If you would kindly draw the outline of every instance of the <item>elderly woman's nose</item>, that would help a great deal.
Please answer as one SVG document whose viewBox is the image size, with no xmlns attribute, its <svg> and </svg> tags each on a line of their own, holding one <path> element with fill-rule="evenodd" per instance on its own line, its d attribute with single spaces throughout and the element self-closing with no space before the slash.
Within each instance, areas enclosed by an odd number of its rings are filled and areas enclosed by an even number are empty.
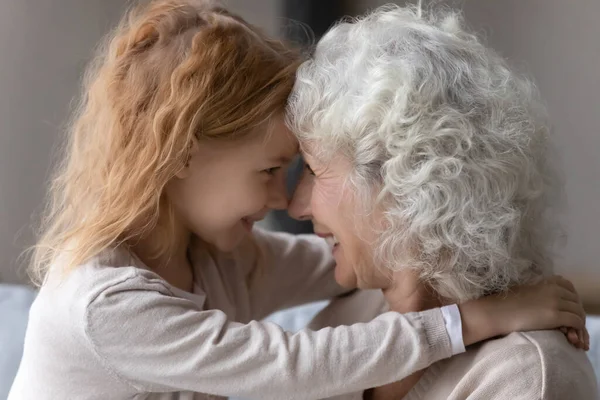
<svg viewBox="0 0 600 400">
<path fill-rule="evenodd" d="M 308 220 L 312 219 L 311 202 L 311 198 L 312 188 L 303 181 L 305 180 L 301 180 L 297 187 L 291 200 L 290 204 L 288 208 L 288 214 L 293 218 L 299 220 Z"/>
</svg>

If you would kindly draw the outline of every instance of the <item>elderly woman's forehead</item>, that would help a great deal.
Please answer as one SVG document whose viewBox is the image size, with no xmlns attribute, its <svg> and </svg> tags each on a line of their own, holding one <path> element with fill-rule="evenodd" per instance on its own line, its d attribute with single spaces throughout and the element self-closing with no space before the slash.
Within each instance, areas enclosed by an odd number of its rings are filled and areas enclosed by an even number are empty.
<svg viewBox="0 0 600 400">
<path fill-rule="evenodd" d="M 314 155 L 311 151 L 307 151 L 302 148 L 301 149 L 300 153 L 302 157 L 302 158 L 306 164 L 307 164 L 313 169 L 315 169 L 320 170 L 325 163 L 319 158 L 314 156 Z"/>
<path fill-rule="evenodd" d="M 314 142 L 310 141 L 299 141 L 299 145 L 300 153 L 301 153 L 303 157 L 312 157 L 316 146 Z"/>
</svg>

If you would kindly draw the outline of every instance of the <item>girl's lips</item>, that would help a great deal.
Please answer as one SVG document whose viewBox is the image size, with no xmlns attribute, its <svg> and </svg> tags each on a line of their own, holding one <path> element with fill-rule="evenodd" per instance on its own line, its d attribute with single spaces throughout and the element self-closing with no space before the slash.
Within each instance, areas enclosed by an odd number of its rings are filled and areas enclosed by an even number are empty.
<svg viewBox="0 0 600 400">
<path fill-rule="evenodd" d="M 245 218 L 244 218 L 240 221 L 242 221 L 242 224 L 247 231 L 250 232 L 251 232 L 253 227 L 254 221 L 249 220 Z"/>
</svg>

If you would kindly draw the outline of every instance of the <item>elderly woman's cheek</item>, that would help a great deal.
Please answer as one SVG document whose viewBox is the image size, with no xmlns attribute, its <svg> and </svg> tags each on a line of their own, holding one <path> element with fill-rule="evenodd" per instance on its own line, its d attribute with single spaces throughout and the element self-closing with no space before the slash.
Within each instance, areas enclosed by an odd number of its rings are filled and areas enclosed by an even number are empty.
<svg viewBox="0 0 600 400">
<path fill-rule="evenodd" d="M 351 263 L 344 259 L 343 255 L 336 257 L 335 278 L 336 282 L 341 286 L 348 289 L 353 289 L 357 288 L 358 284 L 358 280 L 354 270 L 353 269 Z"/>
<path fill-rule="evenodd" d="M 335 235 L 336 234 L 340 224 L 340 217 L 339 210 L 340 200 L 333 190 L 320 182 L 316 182 L 313 188 L 311 198 L 311 206 L 314 220 Z"/>
</svg>

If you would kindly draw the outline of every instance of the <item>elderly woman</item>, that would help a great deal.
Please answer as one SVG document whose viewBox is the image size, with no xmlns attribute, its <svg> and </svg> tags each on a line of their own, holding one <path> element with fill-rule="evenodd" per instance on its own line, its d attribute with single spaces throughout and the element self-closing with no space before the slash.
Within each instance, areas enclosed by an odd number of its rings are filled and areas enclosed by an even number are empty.
<svg viewBox="0 0 600 400">
<path fill-rule="evenodd" d="M 510 70 L 505 61 L 462 28 L 459 14 L 450 12 L 426 14 L 415 8 L 385 7 L 355 22 L 338 24 L 320 41 L 312 58 L 301 66 L 289 105 L 289 125 L 299 138 L 307 166 L 289 211 L 298 219 L 312 219 L 317 233 L 329 239 L 336 262 L 336 280 L 348 288 L 368 289 L 334 301 L 313 321 L 314 328 L 366 321 L 391 308 L 408 312 L 507 291 L 514 285 L 532 282 L 547 272 L 539 266 L 549 266 L 550 229 L 544 225 L 549 176 L 544 150 L 548 132 L 533 84 Z M 597 394 L 593 373 L 584 352 L 571 347 L 559 331 L 539 331 L 513 334 L 469 348 L 467 352 L 431 366 L 428 370 L 404 381 L 365 393 L 374 398 L 405 399 L 595 399 Z M 362 392 L 342 398 L 362 398 Z"/>
</svg>

